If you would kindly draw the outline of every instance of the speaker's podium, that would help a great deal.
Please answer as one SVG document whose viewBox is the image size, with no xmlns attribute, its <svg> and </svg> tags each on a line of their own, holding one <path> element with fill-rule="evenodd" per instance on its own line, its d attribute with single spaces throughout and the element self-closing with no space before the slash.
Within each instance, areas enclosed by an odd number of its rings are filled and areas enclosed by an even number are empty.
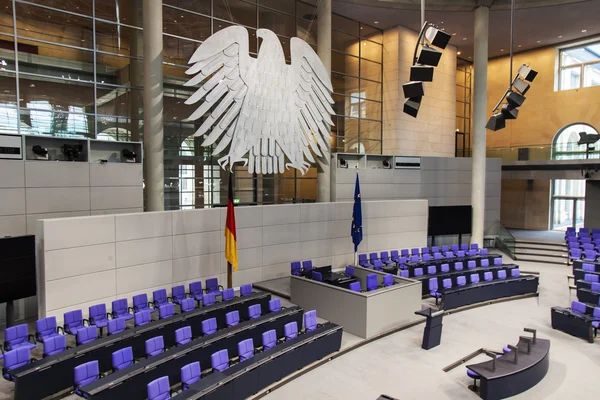
<svg viewBox="0 0 600 400">
<path fill-rule="evenodd" d="M 428 350 L 439 345 L 441 340 L 442 326 L 442 320 L 444 312 L 443 310 L 435 310 L 431 308 L 427 308 L 415 312 L 415 314 L 426 317 L 426 324 L 423 335 L 422 348 Z"/>
</svg>

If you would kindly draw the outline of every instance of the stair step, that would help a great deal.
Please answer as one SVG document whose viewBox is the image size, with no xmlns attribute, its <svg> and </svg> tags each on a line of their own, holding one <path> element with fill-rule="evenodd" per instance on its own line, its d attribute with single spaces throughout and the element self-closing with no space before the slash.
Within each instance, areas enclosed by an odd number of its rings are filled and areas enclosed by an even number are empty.
<svg viewBox="0 0 600 400">
<path fill-rule="evenodd" d="M 567 246 L 565 242 L 548 242 L 529 240 L 515 240 L 516 245 L 521 245 L 538 246 L 552 248 L 567 248 Z"/>
<path fill-rule="evenodd" d="M 568 251 L 564 250 L 552 250 L 535 248 L 523 247 L 516 247 L 514 252 L 518 254 L 529 254 L 544 255 L 560 257 L 568 257 Z"/>
<path fill-rule="evenodd" d="M 526 255 L 515 255 L 517 260 L 521 261 L 543 262 L 563 265 L 567 265 L 567 259 L 555 257 L 540 255 L 534 255 L 528 254 Z"/>
</svg>

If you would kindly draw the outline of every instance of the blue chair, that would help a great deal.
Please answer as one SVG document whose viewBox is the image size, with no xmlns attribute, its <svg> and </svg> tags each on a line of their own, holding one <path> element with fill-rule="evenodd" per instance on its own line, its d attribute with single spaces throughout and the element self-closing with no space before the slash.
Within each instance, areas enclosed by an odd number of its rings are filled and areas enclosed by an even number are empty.
<svg viewBox="0 0 600 400">
<path fill-rule="evenodd" d="M 242 362 L 247 360 L 253 357 L 254 355 L 254 346 L 252 338 L 250 338 L 242 341 L 238 343 L 238 350 L 239 362 Z"/>
<path fill-rule="evenodd" d="M 175 331 L 175 338 L 176 346 L 178 347 L 186 344 L 191 342 L 192 338 L 192 330 L 190 326 L 185 326 L 181 328 L 180 328 Z"/>
<path fill-rule="evenodd" d="M 213 370 L 221 372 L 227 370 L 229 367 L 229 358 L 227 349 L 223 349 L 212 354 L 211 357 L 211 363 Z"/>
<path fill-rule="evenodd" d="M 345 267 L 345 276 L 350 277 L 354 277 L 355 275 L 355 268 L 349 265 Z"/>
<path fill-rule="evenodd" d="M 454 253 L 457 253 L 455 252 L 459 251 L 459 246 L 456 244 L 452 244 L 454 245 L 451 245 L 450 251 Z"/>
<path fill-rule="evenodd" d="M 78 330 L 84 326 L 84 321 L 82 315 L 82 310 L 73 310 L 63 314 L 64 324 L 64 331 L 69 334 L 76 335 Z"/>
<path fill-rule="evenodd" d="M 215 294 L 213 293 L 207 293 L 202 296 L 202 305 L 203 307 L 207 306 L 214 305 L 216 300 L 215 298 Z"/>
<path fill-rule="evenodd" d="M 125 348 L 118 350 L 112 353 L 112 366 L 113 372 L 115 372 L 133 365 L 134 360 L 132 347 L 130 346 Z"/>
<path fill-rule="evenodd" d="M 442 295 L 438 290 L 439 288 L 438 283 L 438 279 L 436 278 L 430 278 L 428 282 L 428 286 L 429 290 L 431 296 L 435 298 L 436 304 L 437 305 L 438 304 L 438 300 Z"/>
<path fill-rule="evenodd" d="M 477 243 L 473 243 L 471 244 L 470 245 L 470 249 L 472 250 L 479 251 L 479 248 Z"/>
<path fill-rule="evenodd" d="M 82 397 L 85 397 L 81 391 L 80 392 L 81 387 L 85 386 L 89 384 L 98 380 L 102 376 L 99 371 L 99 364 L 97 360 L 95 360 L 76 366 L 74 370 L 74 375 L 75 393 Z"/>
<path fill-rule="evenodd" d="M 597 254 L 595 250 L 584 250 L 583 254 L 583 259 L 586 261 L 595 261 L 597 256 Z"/>
<path fill-rule="evenodd" d="M 444 258 L 442 254 L 440 252 L 436 252 L 433 254 L 434 260 L 442 260 Z"/>
<path fill-rule="evenodd" d="M 186 298 L 186 294 L 184 285 L 180 285 L 172 287 L 172 295 L 173 303 L 178 304 L 180 305 L 182 301 Z"/>
<path fill-rule="evenodd" d="M 275 312 L 277 312 L 281 310 L 281 302 L 279 298 L 276 298 L 269 301 L 269 311 L 270 313 Z"/>
<path fill-rule="evenodd" d="M 423 268 L 422 268 L 418 267 L 420 268 L 415 268 L 414 271 L 414 277 L 418 277 L 423 275 Z"/>
<path fill-rule="evenodd" d="M 114 335 L 122 332 L 126 330 L 126 320 L 123 318 L 116 318 L 118 319 L 109 320 L 108 325 L 107 324 L 108 335 Z"/>
<path fill-rule="evenodd" d="M 398 262 L 399 266 L 401 269 L 405 269 L 407 268 L 406 265 L 408 261 L 406 257 L 400 257 Z"/>
<path fill-rule="evenodd" d="M 445 264 L 441 264 L 441 272 L 444 273 L 448 273 L 450 271 L 450 267 L 448 263 L 443 263 Z"/>
<path fill-rule="evenodd" d="M 591 272 L 595 272 L 595 266 L 593 264 L 583 263 L 582 265 L 582 269 L 585 271 Z"/>
<path fill-rule="evenodd" d="M 476 267 L 476 261 L 474 260 L 469 260 L 467 263 L 467 269 L 475 269 Z"/>
<path fill-rule="evenodd" d="M 401 249 L 401 256 L 404 257 L 408 258 L 410 256 L 409 251 L 408 249 Z"/>
<path fill-rule="evenodd" d="M 56 317 L 52 316 L 53 317 L 47 317 L 36 321 L 36 341 L 40 342 L 44 342 L 44 340 L 61 335 L 57 332 L 63 328 L 57 326 Z"/>
<path fill-rule="evenodd" d="M 255 319 L 259 318 L 262 314 L 261 305 L 259 304 L 255 304 L 248 307 L 248 311 L 249 319 Z"/>
<path fill-rule="evenodd" d="M 469 250 L 469 245 L 467 244 L 461 244 L 460 246 L 460 250 L 465 252 Z"/>
<path fill-rule="evenodd" d="M 119 318 L 123 318 L 127 320 L 133 319 L 133 314 L 130 313 L 133 312 L 133 308 L 128 306 L 127 299 L 119 299 L 112 302 L 112 313 L 113 319 Z"/>
<path fill-rule="evenodd" d="M 154 308 L 153 303 L 149 302 L 148 298 L 146 293 L 145 293 L 133 296 L 133 305 L 134 313 L 136 313 L 145 310 L 150 310 Z"/>
<path fill-rule="evenodd" d="M 378 289 L 377 276 L 376 274 L 370 274 L 366 276 L 366 281 L 367 291 L 372 291 Z"/>
<path fill-rule="evenodd" d="M 511 270 L 511 277 L 515 278 L 520 276 L 520 270 L 518 268 L 514 268 L 512 269 Z"/>
<path fill-rule="evenodd" d="M 571 248 L 569 251 L 569 258 L 572 260 L 577 260 L 581 259 L 582 255 L 582 250 L 581 250 L 577 248 Z"/>
<path fill-rule="evenodd" d="M 425 262 L 429 262 L 432 258 L 433 257 L 429 254 L 427 253 L 422 255 L 422 261 Z"/>
<path fill-rule="evenodd" d="M 245 284 L 240 287 L 240 296 L 242 297 L 250 295 L 253 293 L 252 286 L 252 284 Z"/>
<path fill-rule="evenodd" d="M 467 251 L 467 256 L 470 257 L 475 257 L 477 255 L 477 251 L 472 249 Z"/>
<path fill-rule="evenodd" d="M 145 345 L 146 356 L 149 357 L 155 356 L 164 352 L 164 341 L 163 336 L 157 336 L 150 339 L 146 340 Z"/>
<path fill-rule="evenodd" d="M 442 245 L 441 248 L 441 253 L 444 253 L 449 252 L 449 247 L 446 245 Z"/>
<path fill-rule="evenodd" d="M 599 278 L 600 278 L 598 275 L 592 274 L 584 274 L 584 280 L 585 282 L 594 283 L 594 282 L 596 283 L 600 281 Z"/>
<path fill-rule="evenodd" d="M 419 253 L 419 248 L 411 248 L 411 256 L 419 256 L 420 252 Z"/>
<path fill-rule="evenodd" d="M 102 328 L 105 328 L 108 324 L 108 319 L 111 315 L 106 310 L 106 305 L 104 303 L 95 305 L 89 307 L 89 319 L 90 325 L 94 325 L 100 328 L 100 333 L 102 332 Z"/>
<path fill-rule="evenodd" d="M 172 303 L 168 303 L 161 305 L 159 308 L 159 319 L 163 319 L 171 317 L 174 315 L 174 304 Z"/>
<path fill-rule="evenodd" d="M 577 301 L 572 301 L 571 307 L 571 311 L 576 313 L 585 314 L 586 314 L 586 310 L 587 308 L 585 304 L 581 302 Z"/>
<path fill-rule="evenodd" d="M 483 267 L 489 267 L 489 260 L 487 259 L 482 259 L 480 263 L 480 266 Z"/>
<path fill-rule="evenodd" d="M 213 317 L 202 321 L 202 332 L 203 336 L 211 335 L 212 334 L 216 333 L 217 329 L 217 323 L 216 318 Z"/>
<path fill-rule="evenodd" d="M 353 282 L 349 285 L 349 289 L 356 292 L 360 292 L 361 290 L 360 282 Z M 401 271 L 404 272 L 409 272 L 407 271 Z"/>
<path fill-rule="evenodd" d="M 479 255 L 482 256 L 487 256 L 488 254 L 488 249 L 486 248 L 481 248 L 479 251 Z"/>
<path fill-rule="evenodd" d="M 505 270 L 501 270 L 497 272 L 497 275 L 498 279 L 505 279 L 507 278 L 507 274 Z"/>
<path fill-rule="evenodd" d="M 463 270 L 463 263 L 461 262 L 456 262 L 454 265 L 454 267 L 455 271 L 459 271 Z"/>
<path fill-rule="evenodd" d="M 28 364 L 32 362 L 30 355 L 30 350 L 25 347 L 21 347 L 4 353 L 4 359 L 3 376 L 6 380 L 10 381 L 14 381 L 13 377 L 7 372 Z"/>
<path fill-rule="evenodd" d="M 432 246 L 430 250 L 431 255 L 432 254 L 439 253 L 439 247 L 437 246 Z"/>
<path fill-rule="evenodd" d="M 430 275 L 435 275 L 437 272 L 436 266 L 435 265 L 431 265 L 427 267 L 427 274 Z"/>
<path fill-rule="evenodd" d="M 221 295 L 222 289 L 223 291 L 223 286 L 219 285 L 218 280 L 218 278 L 210 278 L 205 281 L 205 293 L 211 293 L 215 295 L 216 296 Z"/>
<path fill-rule="evenodd" d="M 277 335 L 275 329 L 270 329 L 272 330 L 267 331 L 262 334 L 262 339 L 263 351 L 266 351 L 276 346 L 277 339 Z"/>
<path fill-rule="evenodd" d="M 464 258 L 465 256 L 465 251 L 460 250 L 455 253 L 457 258 Z"/>
<path fill-rule="evenodd" d="M 443 279 L 442 284 L 442 285 L 444 289 L 448 289 L 452 288 L 452 280 L 449 278 L 445 278 L 447 279 Z"/>
<path fill-rule="evenodd" d="M 232 327 L 238 325 L 240 321 L 239 311 L 235 310 L 226 314 L 226 326 L 228 327 Z"/>
<path fill-rule="evenodd" d="M 415 263 L 419 262 L 419 256 L 417 255 L 414 255 L 410 256 L 410 261 L 411 263 Z"/>
<path fill-rule="evenodd" d="M 455 257 L 453 253 L 449 251 L 448 251 L 444 253 L 444 257 L 447 259 L 451 259 Z"/>
<path fill-rule="evenodd" d="M 284 332 L 285 340 L 288 341 L 293 339 L 297 337 L 298 335 L 298 330 L 297 323 L 298 322 L 294 321 L 284 325 Z"/>
<path fill-rule="evenodd" d="M 170 388 L 170 384 L 168 376 L 164 376 L 150 382 L 147 387 L 148 400 L 166 400 L 171 398 Z"/>
<path fill-rule="evenodd" d="M 66 350 L 67 346 L 66 341 L 66 336 L 62 335 L 58 335 L 46 339 L 43 343 L 43 357 L 45 357 L 60 353 Z"/>
<path fill-rule="evenodd" d="M 379 258 L 377 253 L 376 252 L 372 252 L 370 253 L 369 254 L 369 262 L 373 265 L 376 260 L 379 261 Z"/>
<path fill-rule="evenodd" d="M 195 308 L 195 303 L 194 299 L 190 298 L 186 298 L 182 300 L 180 304 L 181 310 L 181 312 L 189 312 L 194 310 Z M 161 306 L 164 307 L 166 306 Z"/>
<path fill-rule="evenodd" d="M 594 307 L 592 315 L 596 320 L 591 322 L 591 324 L 594 329 L 594 336 L 598 335 L 597 334 L 597 331 L 600 326 L 600 308 L 596 307 Z"/>
<path fill-rule="evenodd" d="M 197 361 L 186 365 L 182 367 L 180 371 L 181 375 L 182 386 L 183 390 L 188 390 L 189 386 L 201 379 L 201 370 L 200 363 Z"/>
<path fill-rule="evenodd" d="M 377 271 L 382 271 L 383 269 L 383 262 L 380 260 L 374 260 L 373 263 L 373 269 L 375 269 Z"/>
<path fill-rule="evenodd" d="M 160 306 L 165 304 L 171 300 L 171 298 L 167 296 L 167 294 L 166 289 L 158 289 L 160 290 L 153 291 L 153 300 L 154 308 L 159 308 Z"/>
<path fill-rule="evenodd" d="M 321 273 L 316 271 L 312 271 L 312 279 L 319 282 L 322 282 L 322 275 Z"/>
<path fill-rule="evenodd" d="M 496 258 L 494 258 L 493 262 L 494 266 L 502 266 L 503 264 L 502 258 L 500 257 Z"/>
<path fill-rule="evenodd" d="M 388 274 L 383 277 L 383 287 L 388 287 L 393 285 L 394 283 L 394 279 L 392 275 Z"/>
<path fill-rule="evenodd" d="M 22 324 L 6 328 L 5 333 L 4 350 L 9 351 L 20 348 L 24 347 L 30 350 L 37 347 L 36 346 L 34 335 L 28 333 L 28 328 L 27 324 Z"/>
<path fill-rule="evenodd" d="M 387 251 L 382 251 L 380 254 L 380 261 L 386 265 L 393 265 L 395 262 L 390 259 Z"/>
<path fill-rule="evenodd" d="M 291 274 L 295 276 L 300 276 L 302 271 L 301 263 L 298 261 L 293 261 L 295 262 L 291 262 Z"/>
<path fill-rule="evenodd" d="M 303 269 L 307 271 L 313 269 L 312 260 L 304 260 L 303 262 L 302 260 L 302 265 Z"/>
<path fill-rule="evenodd" d="M 189 293 L 194 300 L 198 303 L 202 300 L 203 290 L 202 286 L 202 282 L 198 281 L 196 282 L 191 282 L 189 285 Z"/>
<path fill-rule="evenodd" d="M 228 301 L 232 300 L 235 296 L 235 293 L 233 288 L 227 288 L 222 291 L 222 301 Z"/>
<path fill-rule="evenodd" d="M 76 336 L 76 344 L 81 345 L 93 342 L 98 338 L 98 331 L 96 326 L 90 326 L 79 329 Z"/>
<path fill-rule="evenodd" d="M 466 277 L 464 276 L 460 276 L 458 277 L 457 278 L 457 286 L 465 286 L 466 284 Z"/>
<path fill-rule="evenodd" d="M 409 271 L 407 270 L 400 270 L 399 273 L 400 276 L 404 278 L 409 278 Z"/>
<path fill-rule="evenodd" d="M 399 254 L 398 250 L 391 250 L 390 255 L 391 260 L 397 263 L 399 262 Z"/>
<path fill-rule="evenodd" d="M 358 259 L 360 267 L 361 266 L 368 268 L 372 267 L 372 264 L 368 262 L 366 254 L 359 254 Z"/>
<path fill-rule="evenodd" d="M 470 283 L 473 284 L 478 283 L 480 282 L 480 278 L 479 274 L 471 274 L 470 277 Z"/>
<path fill-rule="evenodd" d="M 493 280 L 493 276 L 492 272 L 488 272 L 490 271 L 484 273 L 484 281 L 491 281 Z"/>
<path fill-rule="evenodd" d="M 317 319 L 316 310 L 310 310 L 312 311 L 307 311 L 304 315 L 304 323 L 305 331 L 307 332 L 311 332 L 317 329 Z"/>
<path fill-rule="evenodd" d="M 152 311 L 148 309 L 147 310 L 143 310 L 138 312 L 134 314 L 134 324 L 136 327 L 145 325 L 151 322 L 151 315 Z"/>
</svg>

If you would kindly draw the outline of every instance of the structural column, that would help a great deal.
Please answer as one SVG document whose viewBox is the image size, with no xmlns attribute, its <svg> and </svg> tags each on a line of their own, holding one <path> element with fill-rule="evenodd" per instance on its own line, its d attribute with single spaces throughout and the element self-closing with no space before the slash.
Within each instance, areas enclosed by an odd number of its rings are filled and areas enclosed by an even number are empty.
<svg viewBox="0 0 600 400">
<path fill-rule="evenodd" d="M 162 2 L 154 0 L 143 0 L 143 11 L 144 87 L 143 91 L 144 109 L 144 175 L 146 202 L 146 211 L 164 211 L 164 167 L 163 92 L 162 56 L 163 46 Z"/>
<path fill-rule="evenodd" d="M 331 31 L 332 21 L 331 23 L 332 13 L 331 0 L 319 0 L 317 12 L 317 52 L 327 71 L 331 76 Z M 331 201 L 331 187 L 330 164 L 331 158 L 328 153 L 325 160 L 317 160 L 317 202 L 327 202 Z"/>
<path fill-rule="evenodd" d="M 486 185 L 486 143 L 487 91 L 488 47 L 489 8 L 481 6 L 475 10 L 474 37 L 474 100 L 473 123 L 472 152 L 472 205 L 473 213 L 471 242 L 482 245 L 483 241 Z"/>
</svg>

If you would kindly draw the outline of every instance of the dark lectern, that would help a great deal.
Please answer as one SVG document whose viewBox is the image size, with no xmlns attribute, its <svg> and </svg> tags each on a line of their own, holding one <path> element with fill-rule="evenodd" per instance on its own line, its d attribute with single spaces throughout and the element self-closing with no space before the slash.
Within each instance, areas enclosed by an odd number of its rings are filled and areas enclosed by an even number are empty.
<svg viewBox="0 0 600 400">
<path fill-rule="evenodd" d="M 427 308 L 415 312 L 415 314 L 426 317 L 426 324 L 423 335 L 422 348 L 428 350 L 439 345 L 441 340 L 442 326 L 442 319 L 444 312 L 443 310 L 435 310 L 431 308 Z"/>
</svg>

